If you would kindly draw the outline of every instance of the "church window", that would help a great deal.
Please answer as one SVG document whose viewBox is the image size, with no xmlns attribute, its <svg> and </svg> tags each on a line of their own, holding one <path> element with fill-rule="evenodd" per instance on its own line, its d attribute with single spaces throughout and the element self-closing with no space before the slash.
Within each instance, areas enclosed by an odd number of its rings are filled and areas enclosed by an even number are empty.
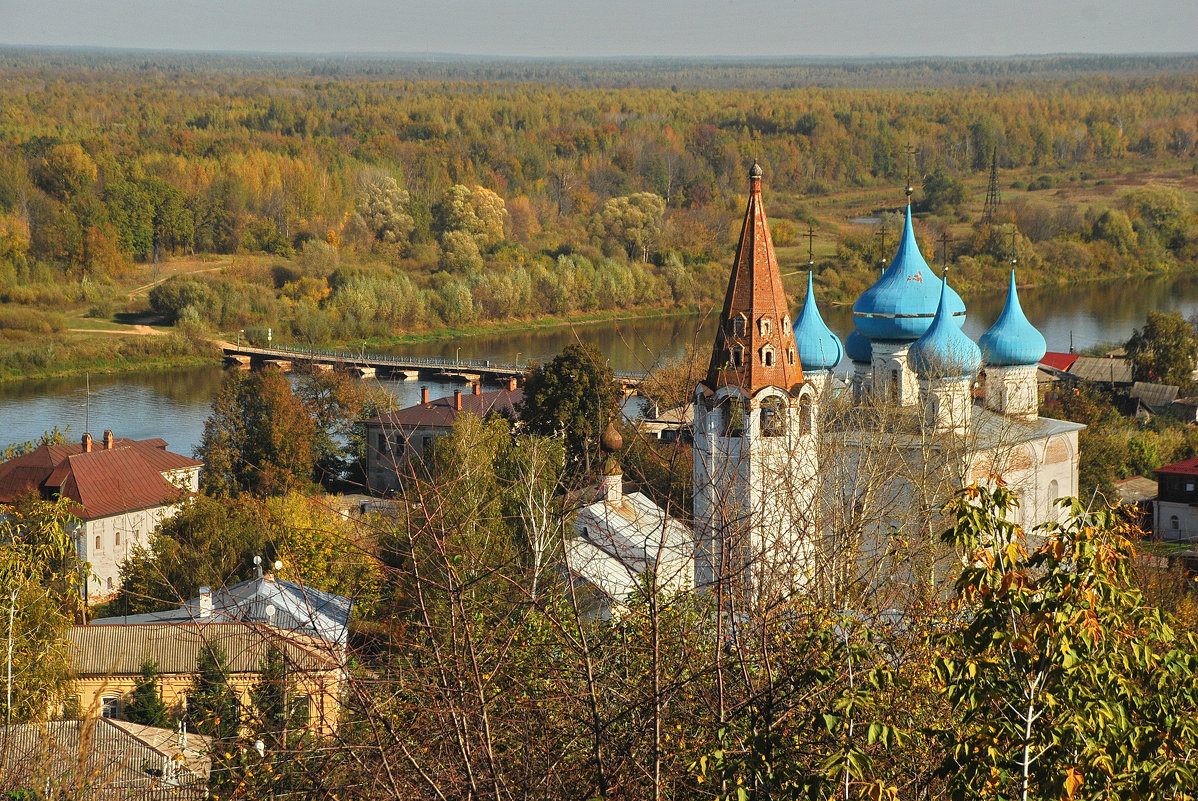
<svg viewBox="0 0 1198 801">
<path fill-rule="evenodd" d="M 900 372 L 897 368 L 890 371 L 889 394 L 889 399 L 894 402 L 899 402 L 901 398 L 901 391 Z"/>
<path fill-rule="evenodd" d="M 741 437 L 744 432 L 744 411 L 743 404 L 739 398 L 728 398 L 724 404 L 727 410 L 725 432 L 725 437 Z"/>
<path fill-rule="evenodd" d="M 734 367 L 739 367 L 743 366 L 743 360 L 744 350 L 742 346 L 736 345 L 732 350 L 732 363 Z"/>
<path fill-rule="evenodd" d="M 96 535 L 95 540 L 95 551 L 101 551 L 102 547 L 101 535 Z"/>
<path fill-rule="evenodd" d="M 768 346 L 762 348 L 761 353 L 761 359 L 763 364 L 768 367 L 774 365 L 774 353 L 772 348 Z"/>
<path fill-rule="evenodd" d="M 785 435 L 785 416 L 781 398 L 774 396 L 762 400 L 760 416 L 761 435 L 765 437 L 777 437 Z"/>
<path fill-rule="evenodd" d="M 796 354 L 795 349 L 792 348 L 787 350 L 787 360 L 790 365 L 794 365 L 796 361 Z"/>
<path fill-rule="evenodd" d="M 762 317 L 759 321 L 759 326 L 760 332 L 763 337 L 767 337 L 771 335 L 772 324 L 769 317 Z"/>
<path fill-rule="evenodd" d="M 1048 511 L 1047 520 L 1056 522 L 1057 518 L 1057 512 L 1059 508 L 1055 503 L 1059 496 L 1059 485 L 1056 480 L 1052 480 L 1048 487 Z"/>
<path fill-rule="evenodd" d="M 737 315 L 733 319 L 733 332 L 735 336 L 745 336 L 747 328 L 747 317 L 742 313 Z"/>
<path fill-rule="evenodd" d="M 114 534 L 114 546 L 119 548 L 121 544 L 121 534 L 118 529 Z"/>
<path fill-rule="evenodd" d="M 800 408 L 799 412 L 800 424 L 800 434 L 805 435 L 811 434 L 813 430 L 813 407 L 811 399 L 805 396 L 800 399 Z"/>
<path fill-rule="evenodd" d="M 782 332 L 784 334 L 789 334 L 791 331 L 791 323 L 790 319 L 788 315 L 784 315 L 781 320 Z"/>
</svg>

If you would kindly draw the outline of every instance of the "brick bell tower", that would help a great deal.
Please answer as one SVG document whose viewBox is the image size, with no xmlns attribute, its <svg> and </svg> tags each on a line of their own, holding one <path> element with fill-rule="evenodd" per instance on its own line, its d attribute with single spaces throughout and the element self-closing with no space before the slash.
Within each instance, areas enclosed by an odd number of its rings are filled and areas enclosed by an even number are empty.
<svg viewBox="0 0 1198 801">
<path fill-rule="evenodd" d="M 816 392 L 805 383 L 773 243 L 762 201 L 762 170 L 755 161 L 749 173 L 750 194 L 706 378 L 695 387 L 694 520 L 697 539 L 696 586 L 721 593 L 726 603 L 747 611 L 762 611 L 806 585 L 814 568 L 813 537 L 818 460 L 816 448 Z"/>
</svg>

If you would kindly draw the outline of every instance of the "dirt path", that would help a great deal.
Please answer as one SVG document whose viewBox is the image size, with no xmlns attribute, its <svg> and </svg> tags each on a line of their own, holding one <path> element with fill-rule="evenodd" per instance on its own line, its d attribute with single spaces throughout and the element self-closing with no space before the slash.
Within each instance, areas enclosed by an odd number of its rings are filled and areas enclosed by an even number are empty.
<svg viewBox="0 0 1198 801">
<path fill-rule="evenodd" d="M 172 271 L 150 283 L 130 289 L 128 297 L 131 301 L 138 295 L 146 293 L 154 287 L 173 277 L 218 271 L 230 266 L 234 263 L 235 257 L 230 256 L 227 260 L 223 260 L 213 266 L 201 267 L 193 269 L 181 269 Z"/>
<path fill-rule="evenodd" d="M 138 324 L 134 324 L 121 329 L 70 328 L 66 330 L 71 332 L 116 335 L 157 336 L 166 335 L 167 332 L 158 330 L 146 325 Z"/>
</svg>

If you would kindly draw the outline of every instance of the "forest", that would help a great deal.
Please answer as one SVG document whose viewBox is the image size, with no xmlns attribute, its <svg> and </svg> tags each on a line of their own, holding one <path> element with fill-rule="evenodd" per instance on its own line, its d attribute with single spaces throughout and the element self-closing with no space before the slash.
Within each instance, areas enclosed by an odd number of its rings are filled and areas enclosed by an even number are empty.
<svg viewBox="0 0 1198 801">
<path fill-rule="evenodd" d="M 210 338 L 231 332 L 301 344 L 354 342 L 528 320 L 708 307 L 718 299 L 743 209 L 747 168 L 756 158 L 765 170 L 766 206 L 788 282 L 812 261 L 823 296 L 845 302 L 864 289 L 889 244 L 864 218 L 894 232 L 910 174 L 920 237 L 928 259 L 946 257 L 964 291 L 990 285 L 1017 258 L 1022 283 L 1067 282 L 1192 267 L 1198 251 L 1194 182 L 1198 118 L 1192 107 L 1198 72 L 1191 58 L 1090 58 L 943 62 L 546 64 L 301 60 L 7 50 L 0 57 L 0 374 L 16 376 L 84 363 L 185 359 L 204 352 Z M 91 332 L 129 321 L 173 326 L 171 336 L 97 344 Z M 991 168 L 996 170 L 1002 205 L 982 220 Z"/>
</svg>

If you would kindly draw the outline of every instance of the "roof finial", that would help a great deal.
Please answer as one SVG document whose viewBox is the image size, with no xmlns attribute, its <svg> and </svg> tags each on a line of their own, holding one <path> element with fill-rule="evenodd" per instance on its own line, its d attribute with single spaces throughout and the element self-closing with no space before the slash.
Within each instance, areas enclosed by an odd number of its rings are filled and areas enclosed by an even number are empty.
<svg viewBox="0 0 1198 801">
<path fill-rule="evenodd" d="M 809 268 L 813 268 L 815 263 L 813 256 L 813 242 L 815 234 L 812 224 L 809 222 L 808 230 L 805 235 L 808 240 L 808 257 L 809 255 L 808 264 Z"/>
<path fill-rule="evenodd" d="M 911 198 L 913 194 L 913 187 L 911 178 L 912 168 L 912 160 L 916 150 L 912 144 L 908 143 L 905 148 L 907 156 L 905 193 L 907 201 L 907 205 L 911 206 Z"/>
<path fill-rule="evenodd" d="M 757 160 L 755 158 L 749 172 L 749 177 L 752 179 L 760 179 L 762 176 L 762 170 Z"/>
</svg>

